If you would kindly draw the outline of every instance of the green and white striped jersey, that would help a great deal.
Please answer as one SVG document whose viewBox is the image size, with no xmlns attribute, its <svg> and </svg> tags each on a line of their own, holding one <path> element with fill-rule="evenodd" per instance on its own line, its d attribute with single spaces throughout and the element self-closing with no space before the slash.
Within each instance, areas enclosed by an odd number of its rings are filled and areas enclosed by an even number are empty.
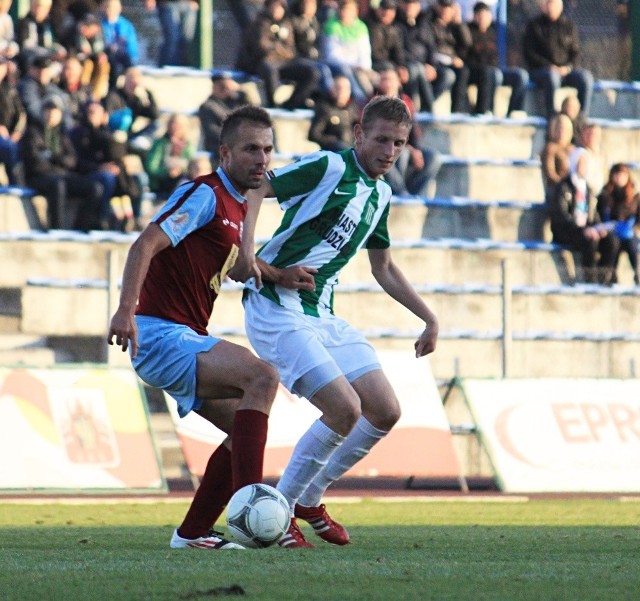
<svg viewBox="0 0 640 601">
<path fill-rule="evenodd" d="M 336 153 L 324 151 L 313 153 L 292 164 L 269 173 L 270 181 L 278 200 L 285 213 L 281 224 L 272 237 L 258 252 L 261 259 L 278 268 L 299 265 L 314 267 L 319 271 L 315 276 L 316 291 L 290 290 L 266 281 L 258 292 L 282 306 L 314 316 L 325 316 L 333 314 L 333 288 L 342 269 L 360 248 L 389 248 L 390 242 L 387 227 L 387 220 L 392 192 L 389 185 L 382 179 L 371 179 L 358 163 L 354 151 L 350 149 Z M 246 286 L 256 291 L 253 280 Z"/>
</svg>

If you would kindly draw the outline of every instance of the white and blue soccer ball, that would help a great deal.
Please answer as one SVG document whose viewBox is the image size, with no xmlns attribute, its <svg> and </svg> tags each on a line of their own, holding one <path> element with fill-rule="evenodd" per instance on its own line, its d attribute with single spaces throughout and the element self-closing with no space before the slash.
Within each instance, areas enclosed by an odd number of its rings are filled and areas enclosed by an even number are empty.
<svg viewBox="0 0 640 601">
<path fill-rule="evenodd" d="M 245 546 L 255 548 L 268 547 L 276 543 L 287 531 L 290 525 L 290 509 L 285 497 L 273 487 L 262 483 L 256 483 L 241 488 L 232 496 L 227 506 L 227 528 L 231 535 L 239 542 Z"/>
</svg>

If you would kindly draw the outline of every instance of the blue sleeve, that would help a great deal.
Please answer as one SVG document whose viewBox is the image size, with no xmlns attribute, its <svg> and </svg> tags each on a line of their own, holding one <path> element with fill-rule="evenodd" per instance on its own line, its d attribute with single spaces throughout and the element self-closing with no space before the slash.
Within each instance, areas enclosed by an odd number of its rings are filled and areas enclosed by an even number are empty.
<svg viewBox="0 0 640 601">
<path fill-rule="evenodd" d="M 205 184 L 196 184 L 192 182 L 187 182 L 176 189 L 159 212 L 154 217 L 152 221 L 157 222 L 170 239 L 174 247 L 191 233 L 210 222 L 214 218 L 216 209 L 216 199 L 215 194 L 211 187 Z"/>
<path fill-rule="evenodd" d="M 127 51 L 131 60 L 133 64 L 137 64 L 139 60 L 139 52 L 137 34 L 134 25 L 130 21 L 126 20 L 126 37 Z"/>
</svg>

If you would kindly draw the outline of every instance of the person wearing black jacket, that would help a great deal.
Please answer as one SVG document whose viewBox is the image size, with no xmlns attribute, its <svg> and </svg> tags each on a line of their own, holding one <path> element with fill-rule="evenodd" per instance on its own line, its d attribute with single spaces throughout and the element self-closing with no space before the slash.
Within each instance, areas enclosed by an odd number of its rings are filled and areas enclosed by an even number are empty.
<svg viewBox="0 0 640 601">
<path fill-rule="evenodd" d="M 586 69 L 577 68 L 577 61 L 580 51 L 580 45 L 577 30 L 572 20 L 563 13 L 563 0 L 541 0 L 541 14 L 528 22 L 523 37 L 523 48 L 524 56 L 531 78 L 544 92 L 546 116 L 549 117 L 555 113 L 555 91 L 562 86 L 576 87 L 583 114 L 588 117 L 590 108 L 594 79 L 592 74 Z"/>
<path fill-rule="evenodd" d="M 25 129 L 26 121 L 26 113 L 23 106 L 16 88 L 8 79 L 8 59 L 0 56 L 0 163 L 4 165 L 7 177 L 10 185 L 19 186 L 24 185 L 23 176 L 20 163 L 19 144 Z"/>
<path fill-rule="evenodd" d="M 71 140 L 62 127 L 62 104 L 58 97 L 51 97 L 45 101 L 43 123 L 31 122 L 28 126 L 21 146 L 23 161 L 25 168 L 27 184 L 47 199 L 48 229 L 75 229 L 86 231 L 99 227 L 99 208 L 102 191 L 101 185 L 76 172 L 77 156 Z M 72 208 L 72 201 L 78 207 Z"/>
</svg>

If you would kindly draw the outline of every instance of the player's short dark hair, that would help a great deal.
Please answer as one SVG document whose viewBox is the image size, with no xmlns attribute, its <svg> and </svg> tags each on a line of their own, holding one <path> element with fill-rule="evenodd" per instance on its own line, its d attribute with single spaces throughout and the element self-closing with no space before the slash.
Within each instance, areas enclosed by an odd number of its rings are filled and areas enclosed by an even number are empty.
<svg viewBox="0 0 640 601">
<path fill-rule="evenodd" d="M 220 137 L 220 144 L 232 145 L 239 129 L 242 124 L 248 123 L 266 128 L 273 128 L 273 122 L 268 112 L 264 109 L 260 107 L 245 105 L 235 110 L 229 114 L 223 122 Z"/>
<path fill-rule="evenodd" d="M 408 107 L 401 98 L 381 95 L 371 99 L 364 108 L 362 115 L 361 124 L 362 128 L 366 131 L 370 128 L 374 121 L 380 119 L 393 122 L 398 125 L 403 125 L 412 126 L 413 120 Z"/>
</svg>

